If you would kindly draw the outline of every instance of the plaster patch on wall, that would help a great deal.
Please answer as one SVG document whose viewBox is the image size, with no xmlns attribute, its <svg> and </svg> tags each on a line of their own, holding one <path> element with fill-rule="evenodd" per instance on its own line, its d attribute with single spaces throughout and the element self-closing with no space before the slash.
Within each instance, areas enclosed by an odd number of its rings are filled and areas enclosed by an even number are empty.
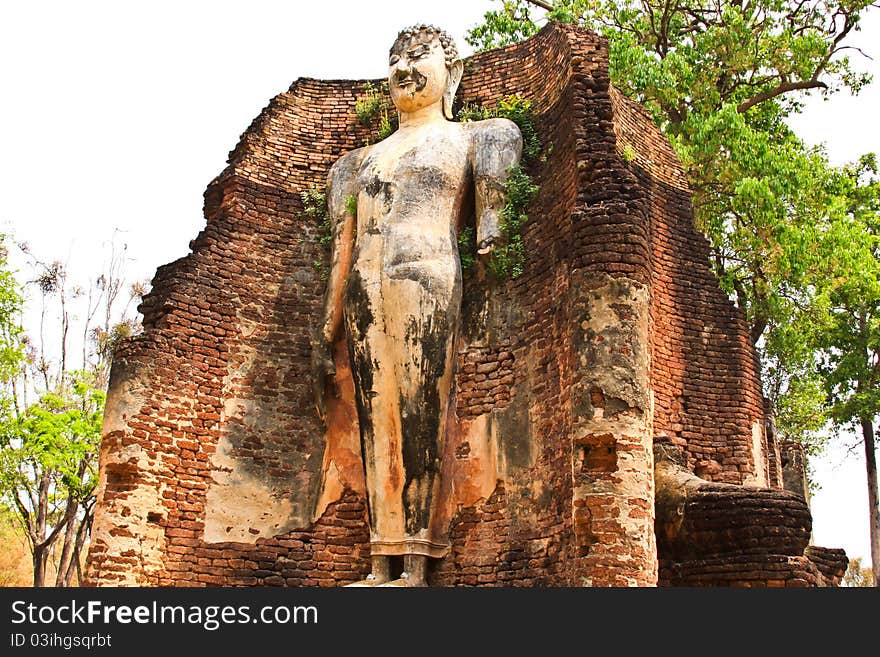
<svg viewBox="0 0 880 657">
<path fill-rule="evenodd" d="M 595 562 L 586 572 L 580 584 L 632 585 L 656 583 L 657 564 L 653 522 L 653 443 L 652 401 L 649 382 L 650 362 L 650 293 L 645 285 L 629 279 L 584 275 L 577 271 L 572 277 L 576 312 L 580 319 L 573 346 L 578 358 L 580 381 L 573 389 L 574 430 L 572 438 L 573 526 L 577 545 L 586 563 Z M 600 578 L 591 574 L 599 564 L 604 573 Z"/>
<path fill-rule="evenodd" d="M 126 431 L 128 425 L 128 421 L 138 413 L 146 403 L 149 396 L 150 381 L 143 368 L 129 362 L 120 361 L 114 363 L 106 397 L 102 427 L 102 436 L 107 436 L 118 432 L 120 435 Z"/>
<path fill-rule="evenodd" d="M 220 440 L 213 461 L 214 471 L 212 477 L 215 483 L 210 486 L 207 493 L 204 536 L 206 542 L 235 542 L 254 543 L 259 537 L 271 537 L 292 529 L 296 524 L 294 518 L 294 507 L 289 499 L 280 497 L 268 482 L 262 481 L 244 471 L 240 461 L 231 454 L 232 446 L 228 438 L 224 435 Z"/>
<path fill-rule="evenodd" d="M 163 559 L 166 547 L 165 530 L 162 524 L 162 501 L 167 487 L 156 474 L 157 463 L 140 445 L 132 444 L 121 447 L 122 440 L 105 435 L 102 450 L 102 461 L 99 498 L 113 497 L 115 513 L 96 514 L 90 538 L 93 544 L 107 546 L 107 556 L 116 555 L 133 563 L 134 567 L 113 570 L 112 576 L 113 584 L 119 586 L 155 585 L 159 575 L 164 567 Z"/>
<path fill-rule="evenodd" d="M 743 485 L 747 486 L 768 487 L 767 468 L 767 464 L 765 456 L 763 424 L 759 421 L 755 421 L 752 426 L 751 438 L 751 445 L 754 468 L 754 473 L 744 477 L 743 481 Z"/>
<path fill-rule="evenodd" d="M 247 340 L 238 343 L 229 361 L 223 384 L 223 404 L 220 415 L 220 434 L 215 451 L 211 457 L 211 482 L 206 493 L 203 541 L 209 542 L 229 542 L 254 543 L 260 538 L 270 538 L 310 524 L 320 473 L 320 453 L 303 454 L 295 451 L 292 444 L 279 444 L 277 434 L 286 419 L 273 402 L 271 395 L 254 396 L 246 394 L 255 381 L 275 377 L 276 386 L 285 362 L 270 362 L 259 347 L 264 337 L 254 326 L 253 317 L 259 315 L 260 308 L 248 307 L 248 316 L 242 313 L 237 317 L 239 333 Z M 278 445 L 279 455 L 266 458 L 267 445 Z"/>
</svg>

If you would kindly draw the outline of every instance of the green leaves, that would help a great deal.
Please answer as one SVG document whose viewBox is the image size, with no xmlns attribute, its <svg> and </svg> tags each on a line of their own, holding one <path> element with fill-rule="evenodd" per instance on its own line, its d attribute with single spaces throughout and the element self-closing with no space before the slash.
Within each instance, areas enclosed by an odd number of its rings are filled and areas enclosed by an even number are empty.
<svg viewBox="0 0 880 657">
<path fill-rule="evenodd" d="M 368 139 L 367 145 L 383 140 L 392 134 L 398 127 L 398 115 L 393 109 L 388 92 L 387 81 L 383 81 L 377 86 L 369 82 L 365 83 L 365 94 L 357 99 L 355 105 L 355 112 L 359 122 L 363 126 L 370 126 L 378 116 L 379 120 L 375 136 Z"/>
<path fill-rule="evenodd" d="M 524 261 L 523 238 L 522 234 L 524 225 L 528 220 L 526 209 L 539 190 L 538 186 L 533 183 L 531 177 L 517 165 L 512 168 L 505 183 L 505 204 L 501 216 L 500 226 L 502 237 L 501 244 L 492 251 L 488 263 L 490 271 L 500 280 L 508 277 L 517 278 L 523 273 Z"/>
<path fill-rule="evenodd" d="M 300 193 L 303 209 L 301 214 L 319 221 L 325 220 L 328 214 L 326 194 L 321 187 L 314 185 L 311 188 Z"/>
<path fill-rule="evenodd" d="M 385 83 L 378 88 L 368 81 L 365 85 L 365 94 L 356 99 L 355 108 L 355 112 L 361 126 L 369 126 L 377 115 L 378 117 L 387 107 L 387 83 Z"/>
<path fill-rule="evenodd" d="M 791 378 L 784 395 L 779 396 L 776 406 L 776 420 L 780 435 L 783 440 L 796 441 L 811 449 L 807 451 L 815 453 L 820 446 L 817 436 L 829 420 L 825 405 L 826 397 L 822 381 L 816 372 L 811 371 Z"/>
<path fill-rule="evenodd" d="M 505 0 L 502 4 L 502 9 L 498 11 L 489 11 L 484 14 L 484 23 L 473 28 L 467 33 L 465 40 L 479 51 L 492 49 L 516 43 L 534 34 L 538 28 L 530 19 L 530 12 L 528 4 L 520 0 Z"/>
<path fill-rule="evenodd" d="M 0 394 L 0 405 L 10 401 L 5 396 L 5 386 L 17 373 L 24 359 L 23 330 L 20 324 L 20 320 L 23 301 L 19 287 L 12 273 L 8 268 L 7 255 L 5 244 L 5 236 L 0 235 L 0 381 L 4 386 L 4 390 Z"/>
<path fill-rule="evenodd" d="M 512 94 L 500 100 L 494 108 L 489 108 L 473 104 L 464 105 L 456 115 L 456 120 L 463 122 L 479 121 L 491 118 L 506 118 L 514 122 L 520 130 L 523 140 L 523 150 L 522 157 L 525 163 L 530 164 L 537 158 L 541 151 L 541 146 L 536 127 L 531 101 L 516 94 Z"/>
<path fill-rule="evenodd" d="M 524 162 L 528 164 L 534 161 L 540 153 L 541 147 L 535 124 L 531 101 L 516 95 L 511 95 L 500 100 L 496 109 L 492 114 L 497 117 L 507 118 L 512 121 L 519 127 L 523 141 L 523 150 L 522 157 Z"/>
<path fill-rule="evenodd" d="M 41 399 L 16 417 L 7 414 L 0 421 L 0 494 L 6 497 L 33 485 L 32 472 L 48 472 L 60 485 L 53 493 L 60 499 L 72 494 L 75 499 L 83 500 L 90 496 L 96 483 L 97 454 L 100 442 L 105 393 L 95 387 L 93 377 L 84 372 L 77 372 L 64 388 L 44 394 Z"/>
<path fill-rule="evenodd" d="M 345 212 L 353 217 L 357 217 L 357 196 L 351 194 L 346 197 L 345 202 Z"/>
<path fill-rule="evenodd" d="M 826 193 L 834 195 L 827 223 L 819 233 L 816 274 L 813 281 L 818 301 L 817 306 L 822 308 L 816 342 L 820 355 L 819 370 L 823 376 L 833 419 L 840 425 L 865 421 L 871 422 L 880 412 L 880 184 L 878 180 L 876 157 L 872 154 L 862 157 L 858 162 L 836 171 L 826 182 Z"/>
<path fill-rule="evenodd" d="M 504 187 L 505 203 L 500 219 L 501 241 L 492 251 L 488 261 L 488 268 L 498 280 L 519 277 L 523 272 L 524 265 L 523 228 L 528 219 L 526 209 L 540 188 L 533 183 L 531 176 L 523 170 L 521 166 L 515 165 L 510 171 Z M 500 100 L 494 109 L 475 105 L 464 105 L 455 117 L 462 122 L 477 121 L 493 118 L 506 118 L 517 124 L 523 139 L 522 161 L 526 164 L 533 163 L 542 152 L 530 100 L 516 95 L 511 95 Z M 467 272 L 473 264 L 471 241 L 475 241 L 472 228 L 466 228 L 460 232 L 458 239 L 463 271 Z"/>
<path fill-rule="evenodd" d="M 474 226 L 466 226 L 458 232 L 457 240 L 462 272 L 467 275 L 471 270 L 475 263 L 475 253 L 477 248 L 476 241 L 476 232 Z"/>
<path fill-rule="evenodd" d="M 331 224 L 325 191 L 318 185 L 314 185 L 307 190 L 300 193 L 303 209 L 299 216 L 311 218 L 315 223 L 317 231 L 317 240 L 322 250 L 329 253 L 333 238 Z M 322 280 L 326 280 L 329 276 L 329 269 L 323 260 L 314 260 L 312 264 Z M 354 199 L 355 211 L 356 213 L 356 199 Z M 350 199 L 346 199 L 347 206 Z"/>
</svg>

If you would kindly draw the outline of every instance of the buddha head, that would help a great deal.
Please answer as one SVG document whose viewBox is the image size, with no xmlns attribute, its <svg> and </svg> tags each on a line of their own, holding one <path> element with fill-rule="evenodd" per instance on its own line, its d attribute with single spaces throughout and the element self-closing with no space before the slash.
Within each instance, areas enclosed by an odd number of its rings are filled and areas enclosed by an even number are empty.
<svg viewBox="0 0 880 657">
<path fill-rule="evenodd" d="M 430 25 L 418 24 L 400 31 L 389 53 L 389 69 L 388 84 L 392 100 L 400 113 L 410 113 L 442 101 L 443 116 L 452 120 L 452 103 L 462 76 L 463 66 L 452 38 L 444 31 Z"/>
</svg>

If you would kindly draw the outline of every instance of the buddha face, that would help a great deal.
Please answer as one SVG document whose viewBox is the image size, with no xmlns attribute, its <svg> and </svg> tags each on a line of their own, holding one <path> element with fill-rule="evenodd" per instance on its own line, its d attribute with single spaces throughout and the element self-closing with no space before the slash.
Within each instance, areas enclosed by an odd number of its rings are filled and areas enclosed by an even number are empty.
<svg viewBox="0 0 880 657">
<path fill-rule="evenodd" d="M 392 100 L 401 113 L 410 113 L 442 101 L 445 95 L 449 96 L 451 110 L 451 98 L 459 81 L 455 79 L 455 64 L 452 71 L 447 67 L 444 50 L 437 36 L 419 35 L 397 46 L 390 53 L 388 86 Z"/>
</svg>

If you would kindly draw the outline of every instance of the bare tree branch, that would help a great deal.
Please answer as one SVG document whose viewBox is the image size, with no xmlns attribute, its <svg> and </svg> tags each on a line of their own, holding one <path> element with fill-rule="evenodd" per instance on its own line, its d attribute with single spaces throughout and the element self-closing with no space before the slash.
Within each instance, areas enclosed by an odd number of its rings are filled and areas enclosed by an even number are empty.
<svg viewBox="0 0 880 657">
<path fill-rule="evenodd" d="M 819 81 L 814 78 L 806 81 L 781 83 L 772 89 L 752 97 L 737 106 L 737 110 L 740 114 L 747 111 L 751 108 L 765 101 L 792 91 L 820 88 L 826 89 L 828 85 L 823 82 Z"/>
<path fill-rule="evenodd" d="M 19 497 L 18 493 L 16 490 L 13 496 L 13 500 L 21 516 L 24 521 L 28 536 L 33 542 L 34 529 L 31 515 Z"/>
<path fill-rule="evenodd" d="M 51 546 L 57 536 L 60 532 L 67 524 L 68 519 L 65 516 L 53 529 L 49 536 L 37 547 L 43 548 L 47 548 Z"/>
</svg>

